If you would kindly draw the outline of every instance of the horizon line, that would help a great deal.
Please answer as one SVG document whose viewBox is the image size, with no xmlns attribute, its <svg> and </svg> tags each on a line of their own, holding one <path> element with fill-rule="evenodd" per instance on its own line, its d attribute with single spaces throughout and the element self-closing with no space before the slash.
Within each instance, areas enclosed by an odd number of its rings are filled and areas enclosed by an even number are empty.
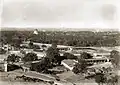
<svg viewBox="0 0 120 85">
<path fill-rule="evenodd" d="M 0 30 L 3 31 L 10 31 L 15 30 L 19 30 L 23 31 L 21 30 L 26 31 L 24 30 L 28 31 L 35 30 L 36 29 L 40 31 L 44 30 L 47 31 L 120 31 L 120 29 L 118 28 L 96 28 L 98 27 L 94 28 L 76 28 L 62 27 L 0 27 Z"/>
</svg>

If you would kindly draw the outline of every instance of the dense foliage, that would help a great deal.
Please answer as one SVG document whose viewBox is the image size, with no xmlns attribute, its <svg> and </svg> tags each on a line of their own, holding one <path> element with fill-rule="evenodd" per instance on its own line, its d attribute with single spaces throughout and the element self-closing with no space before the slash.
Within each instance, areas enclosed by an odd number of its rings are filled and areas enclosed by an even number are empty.
<svg viewBox="0 0 120 85">
<path fill-rule="evenodd" d="M 41 60 L 41 61 L 37 63 L 33 63 L 31 64 L 31 68 L 30 69 L 34 71 L 40 72 L 47 71 L 47 69 L 53 67 L 53 65 L 50 61 L 48 57 L 47 59 L 46 57 L 42 59 Z"/>
<path fill-rule="evenodd" d="M 114 65 L 118 67 L 119 67 L 120 59 L 120 53 L 118 51 L 114 50 L 112 50 L 110 56 L 110 57 L 114 59 L 112 61 L 113 65 Z"/>
<path fill-rule="evenodd" d="M 18 66 L 13 64 L 8 64 L 7 67 L 8 68 L 7 71 L 13 71 L 17 69 L 22 68 Z"/>
<path fill-rule="evenodd" d="M 95 74 L 94 79 L 95 77 L 95 82 L 99 84 L 98 85 L 102 84 L 103 85 L 105 83 L 108 85 L 118 85 L 118 79 L 119 77 L 114 73 L 110 71 L 107 71 L 102 69 L 102 71 L 100 71 L 100 72 Z M 106 69 L 107 69 L 107 68 L 106 67 Z"/>
<path fill-rule="evenodd" d="M 64 53 L 64 55 L 63 55 L 65 59 L 77 59 L 77 56 L 72 55 L 74 54 L 68 53 Z"/>
<path fill-rule="evenodd" d="M 81 53 L 81 56 L 79 56 L 83 59 L 90 59 L 94 57 L 90 54 L 86 52 Z"/>
<path fill-rule="evenodd" d="M 32 61 L 34 61 L 38 59 L 38 58 L 37 54 L 33 53 L 27 53 L 23 58 L 22 60 L 25 62 Z"/>
<path fill-rule="evenodd" d="M 4 49 L 0 48 L 0 54 L 5 54 L 6 52 Z"/>
<path fill-rule="evenodd" d="M 119 32 L 100 32 L 84 31 L 72 32 L 68 31 L 70 32 L 66 32 L 58 31 L 60 32 L 54 31 L 47 31 L 45 32 L 39 31 L 39 34 L 34 36 L 33 31 L 2 31 L 1 34 L 1 42 L 5 43 L 9 43 L 14 45 L 16 46 L 20 46 L 18 45 L 22 42 L 20 41 L 26 40 L 30 40 L 35 42 L 46 43 L 52 43 L 52 40 L 57 40 L 58 42 L 58 44 L 60 44 L 72 46 L 116 46 L 120 45 L 120 40 L 119 42 L 120 34 Z"/>
<path fill-rule="evenodd" d="M 7 60 L 9 62 L 19 62 L 19 59 L 20 57 L 14 54 L 10 54 L 12 55 L 8 55 Z"/>
<path fill-rule="evenodd" d="M 78 73 L 85 73 L 87 69 L 87 66 L 90 66 L 92 64 L 88 64 L 84 59 L 90 59 L 94 56 L 91 56 L 89 53 L 83 52 L 79 58 L 78 56 L 78 63 L 76 64 L 75 65 L 73 69 L 73 72 L 77 74 Z"/>
</svg>

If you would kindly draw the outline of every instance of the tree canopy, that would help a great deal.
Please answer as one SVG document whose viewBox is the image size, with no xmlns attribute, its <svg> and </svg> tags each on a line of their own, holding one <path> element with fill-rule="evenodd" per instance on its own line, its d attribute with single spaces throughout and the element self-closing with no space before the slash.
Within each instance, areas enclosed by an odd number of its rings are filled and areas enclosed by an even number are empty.
<svg viewBox="0 0 120 85">
<path fill-rule="evenodd" d="M 114 50 L 112 50 L 110 56 L 110 57 L 114 59 L 114 60 L 111 62 L 117 66 L 119 66 L 120 60 L 120 53 L 118 51 Z"/>
<path fill-rule="evenodd" d="M 14 54 L 10 54 L 12 55 L 8 55 L 7 60 L 9 62 L 19 62 L 19 59 L 20 57 Z"/>
<path fill-rule="evenodd" d="M 22 60 L 26 62 L 30 61 L 34 61 L 38 59 L 38 58 L 37 54 L 33 53 L 27 53 L 23 58 Z"/>
</svg>

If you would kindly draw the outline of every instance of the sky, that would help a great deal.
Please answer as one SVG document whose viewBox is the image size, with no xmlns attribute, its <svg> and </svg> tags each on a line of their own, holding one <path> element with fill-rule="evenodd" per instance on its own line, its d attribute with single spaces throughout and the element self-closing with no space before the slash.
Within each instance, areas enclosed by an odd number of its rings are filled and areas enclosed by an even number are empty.
<svg viewBox="0 0 120 85">
<path fill-rule="evenodd" d="M 36 28 L 62 28 L 60 29 L 66 28 L 70 29 L 79 28 L 118 28 L 120 27 L 119 21 L 120 23 L 120 0 L 1 0 L 1 27 L 19 27 L 23 28 L 27 27 Z"/>
</svg>

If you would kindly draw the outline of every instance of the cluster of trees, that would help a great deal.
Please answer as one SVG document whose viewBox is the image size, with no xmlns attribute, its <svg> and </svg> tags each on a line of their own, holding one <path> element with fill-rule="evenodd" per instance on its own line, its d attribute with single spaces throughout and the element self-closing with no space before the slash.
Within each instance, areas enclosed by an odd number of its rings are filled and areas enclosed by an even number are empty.
<svg viewBox="0 0 120 85">
<path fill-rule="evenodd" d="M 118 51 L 115 50 L 111 51 L 110 56 L 112 58 L 113 58 L 112 62 L 115 67 L 119 67 L 120 65 L 120 53 Z"/>
<path fill-rule="evenodd" d="M 41 59 L 41 61 L 37 63 L 33 63 L 31 64 L 31 68 L 30 69 L 34 71 L 40 72 L 44 72 L 48 71 L 48 68 L 52 68 L 53 66 L 53 65 L 50 60 L 51 59 L 44 57 L 46 58 Z"/>
<path fill-rule="evenodd" d="M 74 54 L 68 53 L 64 53 L 63 57 L 64 55 L 64 59 L 73 59 L 77 60 L 78 58 L 79 57 L 72 55 Z"/>
<path fill-rule="evenodd" d="M 7 60 L 9 62 L 19 62 L 20 56 L 14 55 L 16 54 L 10 54 L 12 55 L 8 55 Z"/>
<path fill-rule="evenodd" d="M 79 73 L 84 72 L 86 71 L 86 67 L 91 65 L 92 64 L 87 64 L 87 62 L 83 60 L 86 59 L 91 59 L 94 57 L 89 54 L 90 53 L 83 52 L 79 58 L 78 59 L 79 64 L 78 62 L 73 69 L 74 74 L 75 73 Z M 118 51 L 114 50 L 112 50 L 110 54 L 110 58 L 113 58 L 113 60 L 111 61 L 115 68 L 119 68 L 120 64 L 119 66 L 120 62 L 120 53 Z"/>
<path fill-rule="evenodd" d="M 6 52 L 4 49 L 0 48 L 0 54 L 5 54 Z"/>
<path fill-rule="evenodd" d="M 56 32 L 50 31 L 52 32 L 48 31 L 44 32 L 40 31 L 38 35 L 34 35 L 33 32 L 34 31 L 24 31 L 26 32 L 22 31 L 21 32 L 15 31 L 4 31 L 2 32 L 1 33 L 1 42 L 5 43 L 9 43 L 17 47 L 19 47 L 19 44 L 24 40 L 30 40 L 35 42 L 46 43 L 52 43 L 53 39 L 54 40 L 58 41 L 58 44 L 60 44 L 72 46 L 113 46 L 120 45 L 120 40 L 119 42 L 120 34 L 120 33 L 115 33 L 109 32 L 111 33 L 103 32 L 99 32 L 95 33 L 90 31 L 86 31 L 72 32 Z"/>
<path fill-rule="evenodd" d="M 25 54 L 25 56 L 21 59 L 25 62 L 38 60 L 38 58 L 37 54 L 33 53 L 29 53 Z"/>
<path fill-rule="evenodd" d="M 1 33 L 1 37 L 0 42 L 3 44 L 10 44 L 15 47 L 18 48 L 20 47 L 20 45 L 22 42 L 24 38 L 25 37 L 21 34 L 19 33 L 21 32 L 13 31 L 2 31 Z"/>
<path fill-rule="evenodd" d="M 8 64 L 7 67 L 8 68 L 7 71 L 13 71 L 17 69 L 18 69 L 22 68 L 18 66 L 13 64 Z"/>
<path fill-rule="evenodd" d="M 102 84 L 113 85 L 118 85 L 118 79 L 119 77 L 114 73 L 109 73 L 103 72 L 105 73 L 101 72 L 100 73 L 96 73 L 95 77 L 94 75 L 95 81 L 97 83 L 99 84 L 97 85 L 104 85 Z"/>
<path fill-rule="evenodd" d="M 33 53 L 28 53 L 23 56 L 25 57 L 21 57 L 14 54 L 8 55 L 7 60 L 9 62 L 19 62 L 20 60 L 20 59 L 25 62 L 33 61 L 38 60 L 38 58 L 37 54 Z"/>
<path fill-rule="evenodd" d="M 76 74 L 81 73 L 85 73 L 87 69 L 86 68 L 91 65 L 93 64 L 89 64 L 83 59 L 92 59 L 94 57 L 89 54 L 90 53 L 83 52 L 79 58 L 78 56 L 78 63 L 76 63 L 72 71 Z"/>
<path fill-rule="evenodd" d="M 33 61 L 38 60 L 38 56 L 34 53 L 30 53 L 26 54 L 23 58 L 14 54 L 8 55 L 7 60 L 7 62 L 13 62 L 11 63 L 18 62 L 20 61 L 20 59 L 25 62 Z M 13 70 L 21 68 L 21 67 L 18 66 L 13 64 L 8 64 L 8 71 L 13 71 Z M 34 67 L 37 68 L 39 67 Z"/>
<path fill-rule="evenodd" d="M 53 32 L 49 33 L 49 32 L 44 33 L 44 34 L 43 36 L 42 32 L 39 33 L 42 33 L 36 36 L 31 36 L 31 40 L 36 42 L 51 43 L 53 39 L 58 41 L 58 44 L 60 44 L 72 46 L 111 46 L 120 45 L 120 42 L 118 41 L 119 37 L 120 34 L 113 34 L 115 33 L 111 34 L 113 33 L 109 34 L 104 32 L 98 33 L 90 32 L 86 32 L 82 31 L 84 32 Z"/>
</svg>

